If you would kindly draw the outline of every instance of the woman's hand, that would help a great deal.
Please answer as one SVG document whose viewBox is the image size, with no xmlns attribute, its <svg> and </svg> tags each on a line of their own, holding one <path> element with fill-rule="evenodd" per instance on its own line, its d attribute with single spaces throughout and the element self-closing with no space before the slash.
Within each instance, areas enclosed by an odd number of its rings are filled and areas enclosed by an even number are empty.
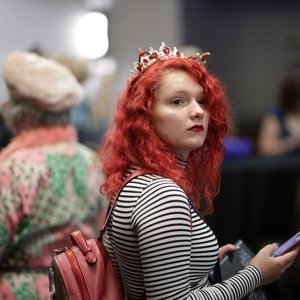
<svg viewBox="0 0 300 300">
<path fill-rule="evenodd" d="M 219 248 L 219 257 L 221 261 L 222 259 L 226 254 L 237 251 L 238 249 L 237 247 L 232 244 L 227 244 Z"/>
<path fill-rule="evenodd" d="M 278 248 L 273 244 L 269 244 L 261 249 L 253 259 L 250 263 L 254 266 L 260 271 L 262 278 L 261 285 L 265 285 L 270 283 L 280 278 L 284 273 L 294 262 L 299 251 L 299 249 L 297 248 L 283 255 L 276 257 L 271 257 L 272 253 Z"/>
</svg>

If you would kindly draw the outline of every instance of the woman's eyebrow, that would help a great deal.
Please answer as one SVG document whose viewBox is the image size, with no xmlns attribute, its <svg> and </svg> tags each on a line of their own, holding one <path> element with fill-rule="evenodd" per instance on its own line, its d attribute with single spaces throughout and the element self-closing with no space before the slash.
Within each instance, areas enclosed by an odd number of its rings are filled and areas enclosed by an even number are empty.
<svg viewBox="0 0 300 300">
<path fill-rule="evenodd" d="M 188 94 L 186 93 L 190 94 L 190 92 L 186 90 L 180 89 L 178 90 L 174 90 L 169 92 L 169 95 L 178 94 Z M 204 92 L 202 91 L 201 91 L 197 93 L 197 96 L 202 97 L 204 96 Z"/>
</svg>

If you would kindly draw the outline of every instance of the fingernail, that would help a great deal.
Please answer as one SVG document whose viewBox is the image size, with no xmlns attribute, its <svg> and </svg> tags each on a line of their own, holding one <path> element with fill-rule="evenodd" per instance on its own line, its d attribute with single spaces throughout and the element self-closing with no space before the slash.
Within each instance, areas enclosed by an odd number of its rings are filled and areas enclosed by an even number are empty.
<svg viewBox="0 0 300 300">
<path fill-rule="evenodd" d="M 274 245 L 278 247 L 279 245 L 279 243 L 278 242 L 274 242 Z"/>
</svg>

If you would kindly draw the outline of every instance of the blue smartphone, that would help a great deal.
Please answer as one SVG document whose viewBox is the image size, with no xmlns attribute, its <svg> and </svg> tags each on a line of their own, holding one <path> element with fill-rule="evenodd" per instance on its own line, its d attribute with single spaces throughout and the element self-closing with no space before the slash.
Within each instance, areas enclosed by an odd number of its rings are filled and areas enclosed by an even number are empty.
<svg viewBox="0 0 300 300">
<path fill-rule="evenodd" d="M 297 246 L 300 245 L 300 231 L 297 233 L 284 243 L 278 247 L 278 248 L 272 255 L 272 257 L 276 257 L 286 253 L 288 252 Z"/>
</svg>

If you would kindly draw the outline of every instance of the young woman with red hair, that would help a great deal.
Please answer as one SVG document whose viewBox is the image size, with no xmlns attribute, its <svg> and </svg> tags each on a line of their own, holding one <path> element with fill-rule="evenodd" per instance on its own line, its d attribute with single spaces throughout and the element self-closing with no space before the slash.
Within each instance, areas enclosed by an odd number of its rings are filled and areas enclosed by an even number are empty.
<svg viewBox="0 0 300 300">
<path fill-rule="evenodd" d="M 222 84 L 217 78 L 208 72 L 205 66 L 205 57 L 210 53 L 204 53 L 186 57 L 175 48 L 172 50 L 163 43 L 159 50 L 140 51 L 139 57 L 125 90 L 119 101 L 113 125 L 106 135 L 100 153 L 106 179 L 100 190 L 112 201 L 119 190 L 125 178 L 139 168 L 147 169 L 149 172 L 134 178 L 122 189 L 109 221 L 105 236 L 105 244 L 123 283 L 126 299 L 240 299 L 262 284 L 266 284 L 278 278 L 293 262 L 297 254 L 296 250 L 278 258 L 270 258 L 271 253 L 277 248 L 273 245 L 269 245 L 262 249 L 249 266 L 228 280 L 209 286 L 208 275 L 219 257 L 236 250 L 234 246 L 229 244 L 219 248 L 217 240 L 202 216 L 213 211 L 213 199 L 219 191 L 220 175 L 219 168 L 224 156 L 224 137 L 227 126 L 228 105 Z"/>
</svg>

